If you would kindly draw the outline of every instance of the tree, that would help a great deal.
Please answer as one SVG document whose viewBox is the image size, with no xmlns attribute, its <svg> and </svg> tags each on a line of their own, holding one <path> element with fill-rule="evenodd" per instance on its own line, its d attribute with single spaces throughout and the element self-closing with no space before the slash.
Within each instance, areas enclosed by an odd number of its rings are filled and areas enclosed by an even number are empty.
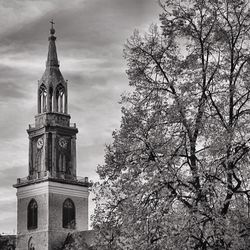
<svg viewBox="0 0 250 250">
<path fill-rule="evenodd" d="M 128 63 L 128 75 L 130 84 L 133 88 L 133 93 L 122 96 L 122 119 L 120 129 L 113 133 L 114 142 L 106 148 L 105 165 L 97 167 L 101 182 L 96 185 L 96 199 L 97 205 L 93 219 L 95 229 L 99 231 L 100 249 L 248 249 L 247 234 L 249 211 L 250 173 L 249 169 L 250 113 L 250 84 L 249 45 L 250 13 L 248 1 L 224 0 L 167 0 L 160 3 L 164 12 L 160 15 L 161 27 L 152 24 L 147 34 L 141 35 L 137 30 L 128 41 L 124 50 L 125 57 Z"/>
<path fill-rule="evenodd" d="M 87 236 L 90 240 L 91 242 L 92 237 L 91 233 L 93 232 L 92 231 L 88 231 L 89 233 L 90 234 L 86 235 L 85 236 L 83 232 L 76 232 L 70 233 L 68 234 L 66 239 L 63 245 L 60 249 L 61 250 L 94 250 L 96 249 L 92 246 L 89 246 L 87 243 L 86 238 Z M 86 231 L 85 232 L 86 234 Z"/>
<path fill-rule="evenodd" d="M 0 249 L 3 250 L 14 250 L 16 247 L 16 236 L 14 235 L 1 235 L 0 233 Z"/>
</svg>

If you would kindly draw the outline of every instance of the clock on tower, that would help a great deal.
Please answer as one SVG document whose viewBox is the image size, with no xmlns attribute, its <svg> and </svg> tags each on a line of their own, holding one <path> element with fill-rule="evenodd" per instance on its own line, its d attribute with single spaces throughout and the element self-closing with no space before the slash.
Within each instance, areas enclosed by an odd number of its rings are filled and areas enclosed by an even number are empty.
<svg viewBox="0 0 250 250">
<path fill-rule="evenodd" d="M 60 71 L 58 58 L 57 58 L 55 30 L 53 20 L 50 31 L 48 53 L 45 72 L 42 77 L 38 82 L 37 97 L 37 112 L 34 125 L 30 125 L 27 131 L 29 136 L 29 159 L 28 176 L 24 178 L 18 178 L 17 182 L 14 186 L 17 190 L 17 249 L 22 250 L 24 249 L 49 250 L 60 248 L 69 232 L 83 231 L 88 229 L 88 192 L 89 183 L 87 177 L 83 178 L 76 177 L 76 135 L 78 131 L 76 124 L 70 124 L 71 117 L 68 113 L 68 84 L 64 79 Z"/>
</svg>

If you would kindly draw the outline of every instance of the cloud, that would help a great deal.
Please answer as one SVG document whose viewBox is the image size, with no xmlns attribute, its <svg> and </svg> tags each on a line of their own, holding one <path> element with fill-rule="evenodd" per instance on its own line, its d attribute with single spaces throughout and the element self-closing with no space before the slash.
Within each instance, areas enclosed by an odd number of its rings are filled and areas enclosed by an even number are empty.
<svg viewBox="0 0 250 250">
<path fill-rule="evenodd" d="M 7 99 L 11 98 L 15 98 L 21 99 L 30 95 L 30 90 L 29 92 L 30 84 L 24 81 L 30 81 L 29 76 L 27 78 L 27 74 L 23 71 L 18 70 L 17 66 L 16 68 L 4 65 L 0 62 L 0 76 L 1 74 L 0 83 L 0 102 Z"/>
<path fill-rule="evenodd" d="M 121 114 L 118 102 L 122 93 L 128 89 L 128 80 L 125 73 L 126 65 L 122 53 L 123 45 L 132 33 L 135 28 L 144 29 L 158 19 L 159 8 L 156 0 L 71 0 L 69 5 L 69 0 L 16 0 L 6 1 L 0 0 L 0 53 L 1 57 L 0 68 L 0 108 L 1 112 L 0 121 L 0 157 L 1 161 L 0 168 L 0 231 L 11 231 L 15 228 L 16 220 L 15 190 L 12 185 L 16 178 L 26 176 L 28 171 L 28 137 L 26 131 L 29 123 L 34 123 L 34 116 L 36 112 L 36 104 L 37 82 L 42 76 L 45 66 L 48 44 L 49 20 L 54 17 L 56 30 L 58 54 L 61 65 L 60 68 L 64 78 L 69 80 L 68 86 L 69 90 L 69 109 L 72 122 L 76 122 L 79 129 L 77 137 L 78 175 L 87 176 L 94 180 L 98 178 L 95 172 L 97 165 L 104 163 L 104 145 L 112 140 L 112 131 L 119 127 Z"/>
<path fill-rule="evenodd" d="M 17 182 L 17 177 L 21 177 L 28 173 L 25 173 L 24 168 L 26 171 L 27 166 L 25 164 L 24 166 L 12 167 L 10 167 L 6 169 L 0 170 L 1 181 L 0 184 L 0 188 L 6 188 L 4 193 L 6 193 L 6 190 L 10 191 L 10 187 Z M 6 197 L 1 197 L 0 200 L 1 202 L 1 198 L 2 199 Z M 3 190 L 1 189 L 1 192 L 2 194 L 4 189 Z M 1 208 L 0 210 L 1 212 Z"/>
<path fill-rule="evenodd" d="M 17 216 L 16 211 L 16 202 L 14 197 L 12 201 L 10 201 L 0 202 L 0 209 L 1 213 L 0 222 L 0 234 L 4 233 L 7 234 L 15 234 L 16 232 Z"/>
<path fill-rule="evenodd" d="M 17 215 L 16 210 L 16 191 L 14 188 L 10 187 L 3 188 L 1 183 L 0 190 L 0 212 L 1 210 L 0 219 L 0 234 L 4 232 L 5 233 L 9 233 L 13 234 L 15 230 L 17 221 L 16 220 Z M 1 178 L 1 182 L 3 181 L 2 176 L 0 173 Z"/>
</svg>

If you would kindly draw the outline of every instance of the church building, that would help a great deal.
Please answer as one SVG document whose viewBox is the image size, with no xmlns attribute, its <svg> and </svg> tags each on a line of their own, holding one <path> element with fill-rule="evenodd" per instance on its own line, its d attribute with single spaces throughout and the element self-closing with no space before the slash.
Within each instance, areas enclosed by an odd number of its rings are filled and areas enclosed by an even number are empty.
<svg viewBox="0 0 250 250">
<path fill-rule="evenodd" d="M 77 177 L 76 140 L 76 134 L 79 132 L 75 124 L 70 123 L 70 116 L 68 113 L 68 86 L 61 73 L 59 67 L 59 62 L 57 56 L 55 30 L 51 21 L 48 52 L 45 72 L 42 77 L 38 82 L 37 97 L 37 113 L 35 116 L 35 124 L 30 126 L 27 130 L 29 137 L 29 159 L 28 176 L 24 178 L 18 178 L 17 182 L 14 186 L 17 190 L 17 250 L 52 250 L 60 248 L 64 242 L 68 234 L 88 230 L 88 207 L 89 183 L 87 177 L 83 178 Z"/>
</svg>

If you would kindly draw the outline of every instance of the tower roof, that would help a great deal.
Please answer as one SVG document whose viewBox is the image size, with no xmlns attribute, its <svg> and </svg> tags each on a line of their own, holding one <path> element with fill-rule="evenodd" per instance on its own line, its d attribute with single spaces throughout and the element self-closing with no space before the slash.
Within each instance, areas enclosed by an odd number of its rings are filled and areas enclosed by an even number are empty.
<svg viewBox="0 0 250 250">
<path fill-rule="evenodd" d="M 48 48 L 48 52 L 46 64 L 46 68 L 44 73 L 40 81 L 40 84 L 48 85 L 52 85 L 55 86 L 59 84 L 60 83 L 64 85 L 66 83 L 65 82 L 61 73 L 59 69 L 59 63 L 57 55 L 56 42 L 55 44 L 56 39 L 54 25 L 53 19 L 51 22 L 50 35 L 48 38 L 49 44 Z"/>
<path fill-rule="evenodd" d="M 54 24 L 53 20 L 49 23 L 51 23 L 50 35 L 48 39 L 49 41 L 48 55 L 47 60 L 46 67 L 59 67 L 59 64 L 57 56 L 56 46 L 55 42 L 56 38 L 54 35 L 55 33 Z"/>
</svg>

